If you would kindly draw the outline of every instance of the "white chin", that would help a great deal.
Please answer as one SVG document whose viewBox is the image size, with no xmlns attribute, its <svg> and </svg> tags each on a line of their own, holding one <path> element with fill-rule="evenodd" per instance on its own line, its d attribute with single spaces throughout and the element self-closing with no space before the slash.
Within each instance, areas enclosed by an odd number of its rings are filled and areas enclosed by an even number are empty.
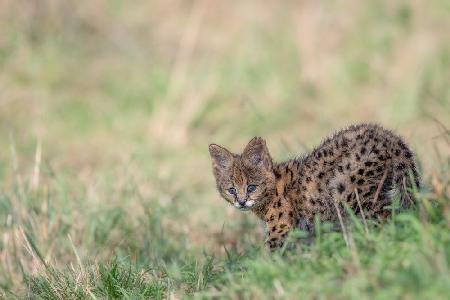
<svg viewBox="0 0 450 300">
<path fill-rule="evenodd" d="M 235 202 L 234 207 L 242 211 L 246 211 L 250 209 L 249 207 L 245 206 L 241 206 L 240 204 L 236 203 Z"/>
<path fill-rule="evenodd" d="M 242 211 L 246 211 L 251 209 L 254 205 L 255 202 L 252 199 L 251 201 L 247 201 L 244 206 L 243 206 L 236 202 L 235 204 L 234 202 L 234 206 L 238 209 Z"/>
<path fill-rule="evenodd" d="M 248 200 L 245 204 L 245 207 L 250 208 L 254 206 L 255 202 L 256 201 L 251 200 L 249 202 Z"/>
</svg>

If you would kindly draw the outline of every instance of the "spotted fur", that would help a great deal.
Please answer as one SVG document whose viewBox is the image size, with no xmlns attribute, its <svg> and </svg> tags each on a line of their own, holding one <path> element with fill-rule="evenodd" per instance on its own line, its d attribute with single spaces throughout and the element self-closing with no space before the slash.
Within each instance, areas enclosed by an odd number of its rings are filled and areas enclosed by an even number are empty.
<svg viewBox="0 0 450 300">
<path fill-rule="evenodd" d="M 220 146 L 211 143 L 209 147 L 217 189 L 224 199 L 239 209 L 252 211 L 261 219 L 266 222 L 267 228 L 266 246 L 272 250 L 281 247 L 290 229 L 296 227 L 309 232 L 313 232 L 313 222 L 316 215 L 323 221 L 337 222 L 337 211 L 344 212 L 343 201 L 359 216 L 362 210 L 366 218 L 387 218 L 392 210 L 387 208 L 392 202 L 394 191 L 398 193 L 402 209 L 411 206 L 415 201 L 410 189 L 420 186 L 420 180 L 412 152 L 400 137 L 388 130 L 373 124 L 359 124 L 342 130 L 327 138 L 309 154 L 280 163 L 273 162 L 264 140 L 258 137 L 252 139 L 241 154 L 235 154 Z M 250 185 L 256 185 L 256 189 L 250 192 L 246 189 Z"/>
</svg>

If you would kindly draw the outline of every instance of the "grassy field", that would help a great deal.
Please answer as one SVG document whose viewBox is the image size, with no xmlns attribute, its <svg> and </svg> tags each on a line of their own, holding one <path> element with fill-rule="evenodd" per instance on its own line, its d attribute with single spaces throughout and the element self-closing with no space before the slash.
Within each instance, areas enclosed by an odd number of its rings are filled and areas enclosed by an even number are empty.
<svg viewBox="0 0 450 300">
<path fill-rule="evenodd" d="M 32 1 L 0 0 L 0 215 L 0 299 L 134 299 L 138 298 L 339 299 L 448 299 L 450 294 L 450 6 L 449 0 L 415 1 L 263 1 L 192 1 L 50 0 Z M 328 224 L 315 224 L 319 233 L 313 241 L 269 256 L 262 248 L 263 228 L 252 215 L 237 211 L 221 200 L 215 189 L 207 146 L 213 142 L 225 145 L 238 152 L 253 135 L 265 136 L 273 157 L 279 161 L 307 151 L 329 133 L 344 126 L 363 121 L 380 123 L 404 136 L 417 154 L 424 182 L 417 209 L 400 214 L 384 224 L 371 222 L 366 229 L 356 218 L 348 231 L 348 246 L 340 232 L 330 232 Z M 303 233 L 297 232 L 289 236 L 293 243 Z"/>
</svg>

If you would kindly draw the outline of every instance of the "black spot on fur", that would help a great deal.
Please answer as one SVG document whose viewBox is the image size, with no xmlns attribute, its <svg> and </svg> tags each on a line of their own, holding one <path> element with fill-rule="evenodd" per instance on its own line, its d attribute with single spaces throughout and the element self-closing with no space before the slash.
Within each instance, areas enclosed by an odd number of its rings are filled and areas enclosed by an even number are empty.
<svg viewBox="0 0 450 300">
<path fill-rule="evenodd" d="M 339 193 L 341 194 L 345 191 L 345 187 L 344 184 L 340 183 L 339 184 L 337 188 Z"/>
<path fill-rule="evenodd" d="M 343 173 L 343 168 L 340 164 L 338 167 L 338 171 L 341 173 Z"/>
<path fill-rule="evenodd" d="M 398 141 L 398 146 L 399 144 L 400 148 L 404 150 L 408 148 L 406 146 L 402 141 Z"/>
<path fill-rule="evenodd" d="M 372 170 L 370 170 L 366 172 L 366 176 L 373 176 L 374 175 L 374 171 Z"/>
<path fill-rule="evenodd" d="M 410 151 L 406 150 L 404 155 L 405 155 L 406 158 L 411 158 L 412 157 L 412 153 Z"/>
<path fill-rule="evenodd" d="M 367 198 L 373 193 L 369 191 L 367 192 L 361 196 L 364 198 Z"/>
<path fill-rule="evenodd" d="M 364 155 L 366 152 L 366 148 L 364 147 L 362 147 L 360 151 L 361 155 Z"/>
<path fill-rule="evenodd" d="M 369 167 L 374 163 L 372 162 L 368 161 L 364 163 L 365 166 Z"/>
<path fill-rule="evenodd" d="M 320 179 L 324 177 L 325 174 L 322 172 L 321 171 L 318 175 L 318 179 L 319 177 Z"/>
<path fill-rule="evenodd" d="M 395 152 L 394 152 L 396 156 L 399 156 L 401 152 L 399 149 L 396 149 Z"/>
<path fill-rule="evenodd" d="M 280 212 L 278 216 L 279 220 L 283 215 L 283 212 Z"/>
<path fill-rule="evenodd" d="M 306 177 L 306 181 L 307 183 L 311 182 L 311 177 Z"/>
<path fill-rule="evenodd" d="M 359 169 L 358 172 L 359 175 L 363 175 L 364 173 L 364 169 Z"/>
<path fill-rule="evenodd" d="M 401 170 L 405 169 L 405 164 L 403 163 L 401 163 L 397 165 L 396 169 L 400 171 Z"/>
<path fill-rule="evenodd" d="M 350 179 L 352 183 L 354 183 L 356 179 L 355 176 L 351 176 Z"/>
<path fill-rule="evenodd" d="M 357 182 L 358 185 L 363 185 L 365 183 L 364 179 L 359 179 Z"/>
</svg>

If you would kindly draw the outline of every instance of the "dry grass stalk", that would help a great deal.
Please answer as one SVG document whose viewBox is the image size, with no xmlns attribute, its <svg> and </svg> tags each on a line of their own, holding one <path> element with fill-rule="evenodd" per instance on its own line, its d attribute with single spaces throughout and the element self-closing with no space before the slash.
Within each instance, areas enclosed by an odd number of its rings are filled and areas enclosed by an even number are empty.
<svg viewBox="0 0 450 300">
<path fill-rule="evenodd" d="M 387 171 L 386 169 L 381 180 L 377 188 L 373 201 L 373 203 L 376 203 L 378 199 L 379 195 L 381 191 L 381 189 L 385 180 L 386 180 L 387 175 Z"/>
<path fill-rule="evenodd" d="M 365 214 L 361 205 L 358 192 L 356 188 L 355 187 L 355 192 L 356 198 L 358 205 L 358 206 L 360 210 L 363 222 L 365 228 L 366 234 L 370 234 L 369 233 L 367 222 L 365 216 Z"/>
<path fill-rule="evenodd" d="M 333 203 L 337 212 L 339 221 L 343 234 L 345 242 L 348 248 L 349 247 L 350 247 L 348 236 L 343 220 L 342 216 L 339 209 L 338 205 L 336 201 L 333 201 Z"/>
</svg>

